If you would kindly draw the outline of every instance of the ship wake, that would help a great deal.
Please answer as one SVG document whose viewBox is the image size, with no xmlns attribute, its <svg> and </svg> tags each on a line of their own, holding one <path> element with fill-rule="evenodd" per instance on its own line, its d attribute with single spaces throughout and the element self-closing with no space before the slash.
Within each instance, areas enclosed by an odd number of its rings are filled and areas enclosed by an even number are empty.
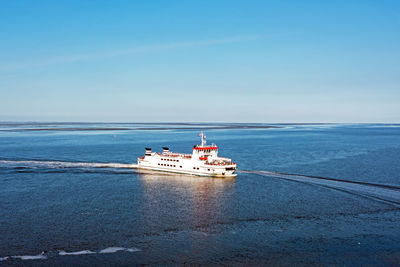
<svg viewBox="0 0 400 267">
<path fill-rule="evenodd" d="M 132 173 L 132 169 L 136 169 L 138 164 L 118 163 L 111 163 L 107 162 L 103 163 L 99 162 L 69 162 L 65 161 L 43 160 L 0 160 L 0 169 L 4 169 L 13 171 L 21 173 L 26 172 L 71 172 L 75 171 L 92 172 L 96 172 L 100 171 L 105 172 L 112 170 L 125 170 L 124 174 L 125 173 Z"/>
<path fill-rule="evenodd" d="M 300 175 L 296 174 L 290 174 L 273 172 L 265 171 L 249 171 L 241 170 L 237 172 L 255 174 L 268 177 L 281 179 L 304 183 L 341 191 L 382 202 L 398 207 L 400 207 L 400 186 L 380 184 L 357 181 L 339 179 L 322 177 Z"/>
</svg>

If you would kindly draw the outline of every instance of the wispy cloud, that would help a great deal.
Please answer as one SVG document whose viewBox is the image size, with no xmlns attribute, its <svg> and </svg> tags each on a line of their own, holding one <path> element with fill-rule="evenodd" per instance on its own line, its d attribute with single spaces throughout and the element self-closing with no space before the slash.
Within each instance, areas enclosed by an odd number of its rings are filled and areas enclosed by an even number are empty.
<svg viewBox="0 0 400 267">
<path fill-rule="evenodd" d="M 190 48 L 201 47 L 224 44 L 242 42 L 258 40 L 262 35 L 246 35 L 244 36 L 238 36 L 226 38 L 179 42 L 150 45 L 137 46 L 131 48 L 106 51 L 95 53 L 88 53 L 69 56 L 49 58 L 34 62 L 29 62 L 12 64 L 0 66 L 0 71 L 10 71 L 27 69 L 65 63 L 70 63 L 102 59 L 112 58 L 120 56 L 154 52 Z"/>
</svg>

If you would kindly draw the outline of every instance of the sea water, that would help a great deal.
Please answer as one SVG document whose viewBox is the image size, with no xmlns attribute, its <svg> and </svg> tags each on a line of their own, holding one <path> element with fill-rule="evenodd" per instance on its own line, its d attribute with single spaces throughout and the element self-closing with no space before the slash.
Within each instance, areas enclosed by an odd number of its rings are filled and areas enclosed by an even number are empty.
<svg viewBox="0 0 400 267">
<path fill-rule="evenodd" d="M 273 129 L 261 124 L 115 124 L 92 123 L 0 123 L 0 265 L 60 265 L 209 264 L 336 265 L 395 265 L 400 263 L 400 125 L 392 124 L 275 124 Z M 199 142 L 198 132 L 205 130 L 208 142 L 215 142 L 219 148 L 219 155 L 234 159 L 239 169 L 237 178 L 221 179 L 155 172 L 143 172 L 130 168 L 144 152 L 145 146 L 161 152 L 164 145 L 177 152 L 191 153 L 192 147 Z"/>
</svg>

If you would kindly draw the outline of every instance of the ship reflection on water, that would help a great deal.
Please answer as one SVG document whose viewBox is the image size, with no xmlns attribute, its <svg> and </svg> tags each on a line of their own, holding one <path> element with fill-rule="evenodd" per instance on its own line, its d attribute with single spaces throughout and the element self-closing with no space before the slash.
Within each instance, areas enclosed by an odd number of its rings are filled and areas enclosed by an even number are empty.
<svg viewBox="0 0 400 267">
<path fill-rule="evenodd" d="M 204 234 L 203 230 L 216 222 L 223 220 L 232 216 L 230 207 L 233 205 L 232 200 L 235 194 L 236 178 L 218 178 L 202 177 L 190 175 L 153 172 L 140 172 L 138 176 L 143 187 L 142 204 L 143 226 L 152 232 L 176 232 L 180 231 L 201 232 Z"/>
</svg>

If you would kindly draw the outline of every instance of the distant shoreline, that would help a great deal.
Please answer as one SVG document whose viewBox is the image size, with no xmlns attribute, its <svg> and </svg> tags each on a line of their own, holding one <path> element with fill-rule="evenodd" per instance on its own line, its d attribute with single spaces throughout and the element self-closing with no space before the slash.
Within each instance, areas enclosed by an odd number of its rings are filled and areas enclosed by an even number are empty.
<svg viewBox="0 0 400 267">
<path fill-rule="evenodd" d="M 71 127 L 65 128 L 61 127 L 43 128 L 27 128 L 5 129 L 0 129 L 0 131 L 9 131 L 13 132 L 30 131 L 113 131 L 117 130 L 118 131 L 137 130 L 142 131 L 144 130 L 149 131 L 172 130 L 208 130 L 231 129 L 258 129 L 279 128 L 283 127 L 264 125 L 237 125 L 205 126 L 203 127 L 142 127 L 138 128 L 130 127 L 81 127 Z M 14 125 L 6 125 L 9 126 L 16 126 Z"/>
<path fill-rule="evenodd" d="M 194 123 L 178 122 L 174 123 L 170 122 L 159 122 L 161 123 L 147 122 L 141 123 L 137 122 L 127 123 L 129 122 L 120 123 L 114 122 L 110 123 L 104 122 L 99 123 L 93 122 L 14 122 L 8 121 L 10 122 L 0 122 L 0 132 L 27 132 L 50 131 L 131 131 L 156 131 L 179 130 L 216 130 L 239 129 L 275 129 L 286 128 L 289 126 L 320 126 L 339 125 L 385 125 L 395 127 L 400 127 L 400 124 L 396 123 L 273 123 L 269 124 L 265 123 Z"/>
</svg>

